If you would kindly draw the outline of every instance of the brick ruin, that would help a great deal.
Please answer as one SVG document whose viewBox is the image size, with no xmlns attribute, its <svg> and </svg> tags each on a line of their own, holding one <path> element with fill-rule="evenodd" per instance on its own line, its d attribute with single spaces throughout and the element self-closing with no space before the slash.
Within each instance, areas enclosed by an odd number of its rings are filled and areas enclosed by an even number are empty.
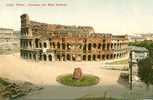
<svg viewBox="0 0 153 100">
<path fill-rule="evenodd" d="M 20 53 L 21 57 L 25 59 L 29 59 L 37 61 L 99 61 L 115 59 L 125 57 L 128 53 L 128 36 L 126 35 L 116 35 L 99 33 L 95 33 L 93 27 L 87 26 L 71 26 L 55 24 L 50 24 L 42 23 L 30 20 L 28 15 L 27 14 L 23 14 L 22 16 L 21 14 L 21 30 L 20 49 Z"/>
</svg>

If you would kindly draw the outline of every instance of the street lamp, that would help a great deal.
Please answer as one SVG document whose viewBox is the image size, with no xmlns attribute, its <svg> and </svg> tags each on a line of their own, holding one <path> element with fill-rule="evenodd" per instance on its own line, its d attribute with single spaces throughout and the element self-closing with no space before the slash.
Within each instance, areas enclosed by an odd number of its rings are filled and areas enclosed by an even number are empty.
<svg viewBox="0 0 153 100">
<path fill-rule="evenodd" d="M 129 56 L 130 60 L 129 58 L 129 81 L 130 87 L 129 85 L 130 89 L 131 91 L 132 89 L 132 64 L 133 66 L 132 59 L 133 58 L 132 55 L 133 51 L 131 49 Z"/>
</svg>

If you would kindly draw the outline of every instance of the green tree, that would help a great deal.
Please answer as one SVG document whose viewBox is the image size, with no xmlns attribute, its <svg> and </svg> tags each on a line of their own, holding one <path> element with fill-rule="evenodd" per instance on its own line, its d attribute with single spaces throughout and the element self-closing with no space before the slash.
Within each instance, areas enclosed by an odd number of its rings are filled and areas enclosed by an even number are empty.
<svg viewBox="0 0 153 100">
<path fill-rule="evenodd" d="M 152 85 L 153 83 L 153 73 L 152 64 L 151 57 L 148 57 L 142 60 L 138 61 L 138 75 L 141 81 L 145 83 L 148 90 L 151 83 Z"/>
</svg>

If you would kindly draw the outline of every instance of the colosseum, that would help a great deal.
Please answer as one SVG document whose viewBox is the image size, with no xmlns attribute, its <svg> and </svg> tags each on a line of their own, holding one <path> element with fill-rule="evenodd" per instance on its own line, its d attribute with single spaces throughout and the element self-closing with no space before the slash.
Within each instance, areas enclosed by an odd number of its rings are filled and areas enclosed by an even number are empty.
<svg viewBox="0 0 153 100">
<path fill-rule="evenodd" d="M 127 35 L 116 35 L 100 33 L 95 33 L 93 27 L 87 26 L 79 26 L 71 25 L 71 26 L 55 24 L 50 24 L 42 23 L 30 20 L 28 14 L 24 14 L 20 16 L 21 18 L 21 30 L 20 49 L 20 53 L 21 57 L 25 59 L 29 59 L 37 61 L 100 61 L 116 59 L 125 57 L 128 53 L 128 39 Z"/>
</svg>

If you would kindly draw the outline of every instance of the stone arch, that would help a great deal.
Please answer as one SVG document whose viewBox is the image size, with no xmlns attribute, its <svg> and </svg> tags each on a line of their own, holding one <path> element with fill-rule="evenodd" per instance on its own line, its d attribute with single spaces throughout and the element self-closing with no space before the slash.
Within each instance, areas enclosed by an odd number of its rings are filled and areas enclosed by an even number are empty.
<svg viewBox="0 0 153 100">
<path fill-rule="evenodd" d="M 100 55 L 97 55 L 97 57 L 100 61 L 101 56 L 100 58 Z"/>
<path fill-rule="evenodd" d="M 111 54 L 110 57 L 110 59 L 113 59 L 113 54 Z"/>
<path fill-rule="evenodd" d="M 83 55 L 83 59 L 85 62 L 86 58 L 86 55 Z"/>
<path fill-rule="evenodd" d="M 71 61 L 70 60 L 70 56 L 71 55 L 67 54 L 67 60 Z"/>
<path fill-rule="evenodd" d="M 105 50 L 106 44 L 103 44 L 102 47 L 103 50 Z"/>
<path fill-rule="evenodd" d="M 32 57 L 31 53 L 29 53 L 29 59 L 33 58 Z"/>
<path fill-rule="evenodd" d="M 109 50 L 110 46 L 109 42 L 107 45 L 107 50 Z"/>
<path fill-rule="evenodd" d="M 114 58 L 116 58 L 116 54 L 114 54 Z"/>
<path fill-rule="evenodd" d="M 43 44 L 44 49 L 45 48 L 47 48 L 47 43 L 45 41 Z"/>
<path fill-rule="evenodd" d="M 67 43 L 67 49 L 70 50 L 70 45 L 71 44 Z"/>
<path fill-rule="evenodd" d="M 37 37 L 35 40 L 35 44 L 36 48 L 38 48 L 38 44 L 39 40 Z"/>
<path fill-rule="evenodd" d="M 40 53 L 39 60 L 42 60 L 42 55 Z"/>
<path fill-rule="evenodd" d="M 106 60 L 105 59 L 105 55 L 102 55 L 102 59 Z"/>
<path fill-rule="evenodd" d="M 91 61 L 91 55 L 88 55 L 88 61 Z"/>
<path fill-rule="evenodd" d="M 85 52 L 86 50 L 86 44 L 84 44 L 83 49 Z"/>
<path fill-rule="evenodd" d="M 96 48 L 97 44 L 96 46 L 96 43 L 93 43 L 93 47 Z"/>
<path fill-rule="evenodd" d="M 98 49 L 101 49 L 101 44 L 99 42 L 98 47 Z"/>
<path fill-rule="evenodd" d="M 115 42 L 114 45 L 115 50 L 117 47 Z"/>
<path fill-rule="evenodd" d="M 62 58 L 64 62 L 65 60 L 65 54 L 62 54 Z"/>
<path fill-rule="evenodd" d="M 60 49 L 60 43 L 58 42 L 57 44 L 57 48 Z"/>
<path fill-rule="evenodd" d="M 106 58 L 109 59 L 109 54 L 108 55 L 107 53 Z"/>
<path fill-rule="evenodd" d="M 88 46 L 88 50 L 91 50 L 91 43 L 89 43 Z"/>
<path fill-rule="evenodd" d="M 62 49 L 66 50 L 65 49 L 65 45 L 66 44 L 62 43 Z"/>
<path fill-rule="evenodd" d="M 96 58 L 96 55 L 93 55 L 93 59 L 95 62 Z"/>
<path fill-rule="evenodd" d="M 33 59 L 36 60 L 36 54 L 33 54 Z"/>
<path fill-rule="evenodd" d="M 47 61 L 47 57 L 45 53 L 43 56 L 43 60 L 46 61 Z"/>
<path fill-rule="evenodd" d="M 57 57 L 57 61 L 58 59 L 60 62 L 61 58 L 60 60 L 60 55 L 58 53 Z"/>
<path fill-rule="evenodd" d="M 33 42 L 29 41 L 29 46 L 32 47 L 32 43 Z"/>
<path fill-rule="evenodd" d="M 122 57 L 122 54 L 120 52 L 119 57 Z"/>
<path fill-rule="evenodd" d="M 52 55 L 48 55 L 49 62 L 50 61 L 52 61 Z"/>
<path fill-rule="evenodd" d="M 119 58 L 119 54 L 117 54 L 117 58 Z"/>
<path fill-rule="evenodd" d="M 111 43 L 111 49 L 113 49 L 113 43 Z"/>
<path fill-rule="evenodd" d="M 40 41 L 39 46 L 41 49 L 42 47 L 42 43 Z"/>
</svg>

